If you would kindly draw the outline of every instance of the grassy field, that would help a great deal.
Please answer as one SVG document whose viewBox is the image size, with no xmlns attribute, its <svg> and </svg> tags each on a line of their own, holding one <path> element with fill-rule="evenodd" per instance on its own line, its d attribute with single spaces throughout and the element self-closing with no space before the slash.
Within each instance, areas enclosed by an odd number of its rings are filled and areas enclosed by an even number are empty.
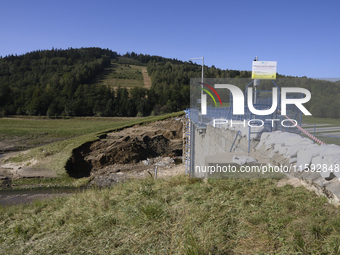
<svg viewBox="0 0 340 255">
<path fill-rule="evenodd" d="M 230 103 L 228 102 L 223 102 L 221 107 L 220 103 L 217 101 L 216 100 L 217 104 L 216 108 L 225 107 L 230 107 Z"/>
<path fill-rule="evenodd" d="M 303 116 L 302 123 L 307 124 L 328 124 L 330 126 L 340 126 L 340 119 L 328 118 L 322 118 L 310 116 Z"/>
<path fill-rule="evenodd" d="M 295 188 L 289 185 L 277 187 L 277 180 L 269 179 L 210 179 L 206 182 L 196 179 L 191 179 L 186 176 L 178 176 L 167 179 L 154 179 L 132 180 L 109 189 L 88 190 L 66 197 L 61 197 L 48 201 L 38 201 L 32 204 L 0 207 L 0 254 L 340 254 L 340 220 L 339 209 L 328 203 L 324 197 L 319 197 L 302 187 Z"/>
<path fill-rule="evenodd" d="M 140 66 L 112 63 L 108 68 L 105 68 L 104 72 L 99 75 L 93 82 L 94 84 L 103 85 L 107 85 L 114 88 L 121 87 L 131 88 L 136 87 L 144 87 L 143 76 L 143 72 L 146 67 Z"/>
<path fill-rule="evenodd" d="M 82 117 L 77 117 L 69 119 L 53 119 L 33 117 L 27 118 L 19 118 L 16 117 L 12 118 L 0 118 L 0 142 L 13 142 L 14 146 L 19 147 L 31 147 L 69 138 L 100 131 L 114 127 L 117 125 L 123 125 L 137 120 L 138 122 L 142 118 L 130 118 L 126 117 L 122 118 L 116 117 L 112 118 Z"/>
<path fill-rule="evenodd" d="M 324 126 L 322 126 L 322 128 L 331 127 L 340 127 L 340 119 L 328 118 L 321 118 L 310 116 L 303 116 L 302 123 L 305 124 L 310 124 L 312 125 L 317 124 L 315 125 L 322 124 L 328 124 Z M 340 147 L 340 138 L 336 137 L 329 137 L 333 135 L 331 134 L 340 131 L 322 131 L 318 132 L 318 127 L 316 127 L 316 132 L 315 136 L 323 142 L 327 144 L 332 144 L 339 145 Z M 313 135 L 314 135 L 314 132 L 309 132 Z M 327 135 L 323 134 L 327 133 Z M 303 136 L 307 137 L 304 135 L 303 135 Z"/>
<path fill-rule="evenodd" d="M 183 114 L 183 112 L 179 112 L 158 116 L 154 116 L 139 118 L 98 118 L 92 117 L 68 119 L 39 119 L 35 118 L 27 119 L 0 119 L 0 133 L 3 134 L 1 143 L 17 141 L 18 146 L 40 144 L 44 141 L 55 141 L 50 143 L 30 149 L 28 153 L 22 153 L 6 161 L 11 162 L 25 162 L 34 159 L 40 161 L 34 168 L 49 169 L 56 172 L 61 177 L 67 178 L 64 167 L 67 160 L 71 155 L 73 149 L 87 142 L 97 140 L 102 135 L 115 130 L 135 125 L 159 120 Z"/>
</svg>

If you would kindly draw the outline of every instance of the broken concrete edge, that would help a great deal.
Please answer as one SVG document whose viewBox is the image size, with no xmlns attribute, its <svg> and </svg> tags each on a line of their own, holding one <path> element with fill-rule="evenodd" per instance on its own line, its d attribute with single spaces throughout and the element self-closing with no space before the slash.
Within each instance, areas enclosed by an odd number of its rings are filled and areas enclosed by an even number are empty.
<svg viewBox="0 0 340 255">
<path fill-rule="evenodd" d="M 200 134 L 195 126 L 194 130 L 194 144 L 195 142 L 194 159 L 195 165 L 205 165 L 205 162 L 200 161 L 205 161 L 205 156 L 211 156 L 212 154 L 206 155 L 207 150 L 209 152 L 214 151 L 214 154 L 229 152 L 230 148 L 232 148 L 231 152 L 235 153 L 242 152 L 244 155 L 249 155 L 256 158 L 261 157 L 267 160 L 268 163 L 274 166 L 290 166 L 289 160 L 277 152 L 273 152 L 273 148 L 266 149 L 266 146 L 261 146 L 258 150 L 256 148 L 260 141 L 253 139 L 250 142 L 250 153 L 248 154 L 248 140 L 246 136 L 239 136 L 235 139 L 238 130 L 223 129 L 209 125 L 208 125 L 205 133 Z M 284 173 L 289 178 L 297 178 L 305 188 L 316 193 L 317 195 L 326 197 L 328 201 L 336 206 L 340 206 L 340 183 L 337 177 L 329 181 L 322 178 L 322 177 L 319 173 L 305 172 L 296 172 L 291 175 Z M 195 176 L 198 178 L 208 178 L 207 173 Z M 202 149 L 207 147 L 206 152 Z M 231 147 L 234 140 L 235 140 L 233 147 Z M 194 176 L 193 173 L 190 175 Z"/>
<path fill-rule="evenodd" d="M 303 186 L 308 190 L 315 192 L 317 195 L 326 197 L 328 201 L 336 206 L 340 206 L 340 183 L 337 177 L 329 181 L 325 180 L 319 173 L 307 172 L 303 172 L 293 172 L 290 174 L 286 174 L 288 178 L 298 178 Z M 277 152 L 273 153 L 272 157 L 267 157 L 273 152 L 273 148 L 270 148 L 267 150 L 265 145 L 256 150 L 256 146 L 252 146 L 251 151 L 259 153 L 264 157 L 269 161 L 267 162 L 275 166 L 289 166 L 289 159 L 285 158 Z"/>
</svg>

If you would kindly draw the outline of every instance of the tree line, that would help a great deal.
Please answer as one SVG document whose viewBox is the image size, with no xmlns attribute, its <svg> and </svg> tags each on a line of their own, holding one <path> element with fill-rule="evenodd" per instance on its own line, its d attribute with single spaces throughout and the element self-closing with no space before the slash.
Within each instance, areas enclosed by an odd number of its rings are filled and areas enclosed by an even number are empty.
<svg viewBox="0 0 340 255">
<path fill-rule="evenodd" d="M 45 115 L 50 117 L 61 116 L 146 116 L 152 114 L 159 114 L 181 110 L 190 107 L 190 78 L 201 78 L 201 65 L 190 62 L 184 62 L 179 60 L 129 52 L 123 55 L 108 49 L 95 48 L 65 49 L 55 49 L 49 50 L 40 50 L 27 53 L 19 56 L 11 55 L 0 57 L 0 115 Z M 306 105 L 315 117 L 340 117 L 338 110 L 340 106 L 340 101 L 338 97 L 340 84 L 331 82 L 305 78 L 296 78 L 299 82 L 282 81 L 279 86 L 297 86 L 309 89 L 312 94 L 312 100 Z M 101 85 L 95 85 L 90 82 L 111 63 L 147 66 L 147 70 L 152 82 L 150 89 L 136 87 L 132 89 L 120 88 L 114 89 Z M 246 78 L 250 81 L 251 71 L 225 70 L 214 67 L 204 66 L 204 78 L 236 78 L 235 81 L 240 80 L 239 85 L 243 90 L 246 85 L 242 78 Z M 270 89 L 273 85 L 269 82 L 261 82 L 261 90 Z M 277 75 L 278 78 L 294 78 L 289 76 Z"/>
<path fill-rule="evenodd" d="M 195 64 L 172 59 L 129 52 L 123 55 L 108 49 L 95 48 L 65 49 L 55 49 L 49 50 L 40 50 L 27 53 L 19 56 L 11 55 L 0 57 L 0 115 L 45 115 L 50 117 L 59 116 L 142 116 L 153 114 L 160 114 L 184 109 L 189 106 L 190 77 L 199 77 L 201 71 L 199 66 Z M 111 62 L 115 63 L 147 66 L 153 84 L 151 89 L 139 88 L 128 89 L 118 87 L 117 89 L 91 84 L 91 82 L 104 68 L 109 66 Z M 207 68 L 208 72 L 214 73 L 216 68 Z"/>
</svg>

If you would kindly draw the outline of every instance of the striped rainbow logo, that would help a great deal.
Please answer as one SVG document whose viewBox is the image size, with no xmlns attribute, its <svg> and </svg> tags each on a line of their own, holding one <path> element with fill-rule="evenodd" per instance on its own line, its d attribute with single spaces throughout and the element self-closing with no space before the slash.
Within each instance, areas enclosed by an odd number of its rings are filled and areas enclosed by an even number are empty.
<svg viewBox="0 0 340 255">
<path fill-rule="evenodd" d="M 199 82 L 196 82 L 200 84 L 201 84 L 211 90 L 217 97 L 222 107 L 222 103 L 221 99 L 219 95 L 214 88 L 207 84 Z M 199 87 L 198 88 L 206 92 L 213 100 L 215 104 L 215 107 L 217 107 L 217 104 L 215 99 L 211 92 L 206 89 Z"/>
</svg>

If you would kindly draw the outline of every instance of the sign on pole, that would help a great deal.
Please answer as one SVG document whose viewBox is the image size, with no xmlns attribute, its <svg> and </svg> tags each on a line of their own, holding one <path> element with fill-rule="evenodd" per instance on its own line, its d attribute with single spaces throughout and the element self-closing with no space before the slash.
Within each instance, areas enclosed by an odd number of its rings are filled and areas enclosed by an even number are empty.
<svg viewBox="0 0 340 255">
<path fill-rule="evenodd" d="M 275 80 L 276 78 L 277 61 L 253 61 L 252 64 L 252 79 L 268 79 Z"/>
</svg>

